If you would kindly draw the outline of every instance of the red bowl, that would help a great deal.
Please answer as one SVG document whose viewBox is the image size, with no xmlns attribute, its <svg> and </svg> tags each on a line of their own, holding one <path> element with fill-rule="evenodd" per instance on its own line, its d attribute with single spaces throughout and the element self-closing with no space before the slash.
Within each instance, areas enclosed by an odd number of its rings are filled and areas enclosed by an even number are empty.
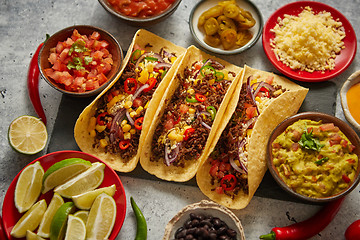
<svg viewBox="0 0 360 240">
<path fill-rule="evenodd" d="M 119 232 L 123 224 L 125 218 L 126 212 L 126 200 L 125 191 L 119 177 L 114 170 L 110 168 L 107 164 L 103 162 L 99 159 L 89 154 L 83 152 L 77 151 L 58 151 L 43 156 L 35 160 L 28 164 L 29 165 L 39 161 L 45 172 L 50 167 L 55 163 L 68 158 L 81 158 L 88 161 L 93 162 L 100 162 L 105 164 L 104 174 L 104 178 L 102 184 L 98 187 L 105 187 L 114 184 L 116 185 L 116 191 L 114 197 L 116 203 L 117 209 L 115 224 L 111 234 L 109 240 L 115 239 Z M 12 229 L 17 222 L 23 214 L 20 214 L 15 206 L 14 199 L 14 194 L 17 181 L 19 176 L 21 172 L 19 172 L 10 185 L 6 193 L 3 203 L 2 213 L 4 230 L 5 234 L 10 240 L 14 239 L 10 234 Z M 48 205 L 49 204 L 53 195 L 53 191 L 50 191 L 45 194 L 41 194 L 39 199 L 45 199 Z"/>
</svg>

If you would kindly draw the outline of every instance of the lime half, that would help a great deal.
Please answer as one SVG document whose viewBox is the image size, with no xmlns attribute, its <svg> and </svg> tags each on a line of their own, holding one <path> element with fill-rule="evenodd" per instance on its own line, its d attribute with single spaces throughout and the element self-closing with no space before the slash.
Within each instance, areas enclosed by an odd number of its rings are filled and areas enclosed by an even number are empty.
<svg viewBox="0 0 360 240">
<path fill-rule="evenodd" d="M 8 132 L 8 136 L 9 142 L 13 149 L 21 153 L 26 154 L 35 154 L 41 151 L 45 148 L 47 141 L 48 137 L 46 127 L 44 123 L 38 118 L 31 116 L 25 115 L 19 117 L 12 121 L 9 127 Z"/>
</svg>

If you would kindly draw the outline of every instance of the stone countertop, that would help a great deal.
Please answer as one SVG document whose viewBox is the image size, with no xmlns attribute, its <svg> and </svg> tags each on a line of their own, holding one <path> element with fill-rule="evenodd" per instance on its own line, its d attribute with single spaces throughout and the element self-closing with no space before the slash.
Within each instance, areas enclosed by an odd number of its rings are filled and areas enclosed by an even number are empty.
<svg viewBox="0 0 360 240">
<path fill-rule="evenodd" d="M 25 156 L 17 153 L 9 146 L 7 136 L 8 127 L 12 120 L 21 115 L 36 115 L 27 94 L 26 80 L 29 62 L 39 43 L 45 40 L 45 33 L 52 34 L 68 26 L 81 24 L 92 25 L 106 29 L 114 35 L 126 51 L 137 28 L 126 24 L 106 12 L 96 0 L 85 1 L 75 0 L 42 1 L 38 0 L 0 0 L 0 42 L 1 46 L 0 51 L 0 110 L 1 114 L 0 139 L 0 206 L 12 180 L 21 169 L 31 161 L 45 153 L 45 151 L 33 156 Z M 186 205 L 197 202 L 206 198 L 197 187 L 174 183 L 133 178 L 128 176 L 121 176 L 128 200 L 130 196 L 134 197 L 146 218 L 148 225 L 148 239 L 157 240 L 162 238 L 166 224 L 176 213 Z M 267 233 L 275 226 L 285 226 L 293 223 L 293 219 L 301 221 L 313 215 L 320 207 L 316 205 L 304 204 L 271 199 L 255 196 L 245 209 L 233 211 L 241 220 L 247 239 L 258 239 L 259 235 Z M 191 10 L 198 1 L 183 0 L 174 14 L 164 21 L 146 29 L 183 47 L 194 45 L 199 47 L 191 36 L 188 23 Z M 359 210 L 360 196 L 358 186 L 346 199 L 339 213 L 326 229 L 312 239 L 344 239 L 343 235 L 348 225 L 355 220 L 360 218 Z M 241 54 L 220 57 L 239 66 L 246 64 L 252 67 L 267 71 L 277 72 L 265 56 L 260 39 L 255 46 Z M 54 126 L 61 95 L 43 81 L 40 81 L 40 88 L 41 98 L 48 121 L 48 131 L 50 137 Z M 358 36 L 360 32 L 360 20 L 358 16 L 359 0 L 340 1 L 336 0 L 322 1 L 339 10 L 349 20 Z M 286 0 L 254 0 L 253 2 L 259 7 L 265 22 L 275 10 L 292 1 Z M 125 221 L 117 239 L 133 239 L 136 231 L 136 223 L 129 201 Z M 338 92 L 342 82 L 358 69 L 360 58 L 358 53 L 354 61 L 346 71 L 330 81 L 334 83 Z M 344 120 L 337 93 L 336 110 L 336 116 Z"/>
</svg>

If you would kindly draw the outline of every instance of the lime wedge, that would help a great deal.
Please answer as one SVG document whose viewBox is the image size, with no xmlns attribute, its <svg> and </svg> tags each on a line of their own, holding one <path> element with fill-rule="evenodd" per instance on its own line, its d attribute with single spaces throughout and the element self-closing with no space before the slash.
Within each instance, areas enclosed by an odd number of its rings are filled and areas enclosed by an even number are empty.
<svg viewBox="0 0 360 240">
<path fill-rule="evenodd" d="M 45 239 L 39 236 L 33 232 L 29 230 L 27 230 L 26 235 L 26 240 L 45 240 Z"/>
<path fill-rule="evenodd" d="M 113 185 L 106 187 L 100 188 L 95 190 L 89 191 L 79 195 L 73 196 L 72 199 L 76 207 L 80 209 L 84 209 L 86 210 L 90 209 L 93 203 L 97 196 L 101 194 L 101 193 L 105 193 L 111 196 L 114 196 L 116 189 L 116 187 L 114 183 Z"/>
<path fill-rule="evenodd" d="M 19 212 L 22 213 L 28 210 L 37 200 L 40 194 L 42 186 L 42 180 L 44 173 L 44 171 L 39 161 L 38 161 L 33 164 L 26 166 L 20 174 L 15 188 L 14 199 L 15 205 Z"/>
<path fill-rule="evenodd" d="M 31 207 L 18 221 L 13 228 L 10 234 L 14 237 L 17 238 L 22 238 L 26 236 L 27 230 L 34 231 L 38 226 L 46 210 L 47 206 L 46 201 L 43 199 L 38 202 Z"/>
<path fill-rule="evenodd" d="M 85 240 L 86 234 L 86 229 L 85 224 L 81 218 L 71 215 L 69 215 L 68 219 L 66 232 L 65 236 L 65 240 Z"/>
<path fill-rule="evenodd" d="M 70 159 L 65 159 L 54 164 L 45 172 L 43 179 L 43 191 L 41 192 L 45 193 L 55 187 L 59 185 L 63 184 L 75 176 L 79 174 L 87 169 L 91 167 L 91 162 L 85 160 L 80 158 L 68 158 Z"/>
<path fill-rule="evenodd" d="M 85 210 L 81 210 L 76 212 L 75 211 L 74 216 L 78 217 L 84 221 L 84 223 L 86 223 L 89 213 L 90 212 Z"/>
<path fill-rule="evenodd" d="M 71 202 L 67 202 L 63 204 L 62 204 L 58 210 L 56 212 L 51 222 L 50 231 L 50 240 L 57 240 L 64 239 L 65 234 L 68 215 L 74 212 L 75 211 L 75 207 L 73 203 Z"/>
<path fill-rule="evenodd" d="M 109 235 L 110 235 L 114 225 L 116 216 L 116 207 L 115 200 L 110 196 L 105 193 L 101 193 L 95 200 L 90 210 L 86 225 L 87 234 L 86 232 L 87 239 L 108 239 Z"/>
<path fill-rule="evenodd" d="M 64 205 L 64 201 L 62 198 L 59 194 L 55 193 L 52 198 L 48 207 L 40 223 L 39 230 L 38 228 L 37 234 L 42 237 L 47 238 L 51 237 L 50 236 L 50 226 L 53 218 L 56 212 L 63 203 Z"/>
<path fill-rule="evenodd" d="M 71 179 L 65 183 L 61 185 L 56 187 L 53 192 L 56 192 L 62 196 L 67 198 L 71 198 L 73 196 L 81 194 L 85 192 L 90 191 L 95 189 L 102 183 L 104 176 L 104 171 L 105 165 L 102 163 L 96 162 L 95 161 L 90 168 Z"/>
<path fill-rule="evenodd" d="M 38 118 L 31 116 L 24 115 L 19 117 L 12 121 L 9 127 L 8 132 L 8 136 L 9 142 L 13 149 L 21 153 L 26 154 L 35 154 L 41 151 L 45 148 L 47 141 L 48 137 L 46 127 L 44 123 Z"/>
</svg>

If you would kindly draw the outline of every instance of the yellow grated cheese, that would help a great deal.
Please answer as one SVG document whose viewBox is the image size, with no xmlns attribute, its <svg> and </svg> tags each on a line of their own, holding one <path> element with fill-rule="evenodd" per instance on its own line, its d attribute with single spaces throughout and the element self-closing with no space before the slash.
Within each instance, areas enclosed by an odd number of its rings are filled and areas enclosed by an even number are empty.
<svg viewBox="0 0 360 240">
<path fill-rule="evenodd" d="M 330 13 L 325 11 L 315 14 L 310 7 L 305 7 L 303 11 L 297 16 L 289 15 L 284 15 L 283 19 L 279 18 L 275 27 L 271 31 L 276 35 L 270 44 L 278 60 L 293 69 L 298 69 L 309 72 L 331 70 L 335 68 L 335 57 L 344 47 L 343 39 L 345 36 L 345 32 L 341 22 L 334 20 Z"/>
</svg>

